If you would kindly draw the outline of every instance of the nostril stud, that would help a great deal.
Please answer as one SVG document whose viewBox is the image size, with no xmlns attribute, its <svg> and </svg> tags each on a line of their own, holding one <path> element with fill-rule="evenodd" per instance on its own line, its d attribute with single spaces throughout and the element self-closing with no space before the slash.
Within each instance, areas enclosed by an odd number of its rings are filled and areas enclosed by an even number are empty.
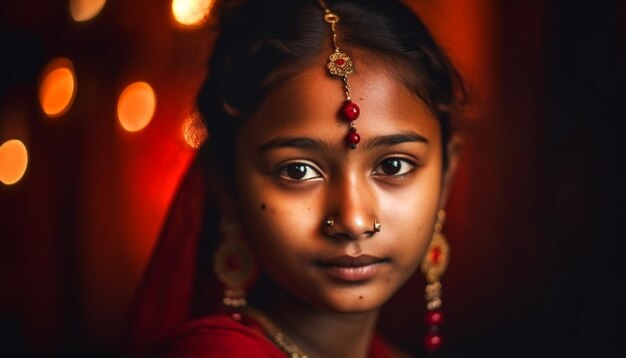
<svg viewBox="0 0 626 358">
<path fill-rule="evenodd" d="M 333 227 L 334 225 L 334 218 L 332 217 L 328 217 L 325 221 L 325 225 L 329 227 Z"/>
<path fill-rule="evenodd" d="M 376 232 L 380 232 L 381 230 L 381 226 L 380 222 L 376 219 L 374 219 L 374 231 Z"/>
</svg>

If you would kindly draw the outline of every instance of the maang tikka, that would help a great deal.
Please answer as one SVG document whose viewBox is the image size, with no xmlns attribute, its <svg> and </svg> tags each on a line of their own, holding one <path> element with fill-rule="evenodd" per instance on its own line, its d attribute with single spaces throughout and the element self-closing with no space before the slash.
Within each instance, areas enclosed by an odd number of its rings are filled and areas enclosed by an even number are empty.
<svg viewBox="0 0 626 358">
<path fill-rule="evenodd" d="M 334 47 L 334 52 L 329 56 L 329 60 L 327 67 L 332 75 L 343 77 L 346 99 L 341 109 L 341 113 L 344 119 L 349 122 L 350 128 L 349 132 L 344 139 L 351 149 L 355 149 L 360 140 L 360 136 L 357 132 L 354 122 L 360 116 L 360 110 L 358 105 L 352 101 L 350 84 L 348 76 L 354 72 L 354 66 L 352 60 L 347 54 L 340 51 L 337 42 L 337 34 L 335 30 L 335 26 L 340 20 L 339 16 L 331 12 L 327 5 L 323 0 L 319 0 L 320 5 L 324 11 L 324 21 L 331 25 L 332 37 L 332 43 Z"/>
</svg>

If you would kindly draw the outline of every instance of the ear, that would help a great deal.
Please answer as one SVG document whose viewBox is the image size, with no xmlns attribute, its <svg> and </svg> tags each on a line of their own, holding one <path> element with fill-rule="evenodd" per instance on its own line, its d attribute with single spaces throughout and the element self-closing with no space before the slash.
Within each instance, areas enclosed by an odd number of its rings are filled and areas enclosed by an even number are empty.
<svg viewBox="0 0 626 358">
<path fill-rule="evenodd" d="M 444 171 L 442 181 L 442 188 L 439 205 L 439 208 L 444 208 L 447 202 L 449 191 L 451 187 L 452 180 L 456 172 L 459 160 L 459 155 L 463 144 L 461 136 L 457 134 L 453 134 L 448 143 L 446 149 L 448 160 L 448 164 Z"/>
</svg>

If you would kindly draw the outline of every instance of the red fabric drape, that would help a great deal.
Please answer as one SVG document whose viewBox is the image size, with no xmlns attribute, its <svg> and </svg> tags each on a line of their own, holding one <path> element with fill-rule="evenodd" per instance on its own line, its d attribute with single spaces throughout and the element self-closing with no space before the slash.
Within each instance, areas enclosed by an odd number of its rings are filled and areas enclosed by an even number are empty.
<svg viewBox="0 0 626 358">
<path fill-rule="evenodd" d="M 208 197 L 207 177 L 200 151 L 182 182 L 144 276 L 134 298 L 129 319 L 126 341 L 126 349 L 128 354 L 135 356 L 148 354 L 150 349 L 154 347 L 176 327 L 192 317 L 192 307 L 197 271 L 198 248 L 203 226 L 203 219 Z"/>
</svg>

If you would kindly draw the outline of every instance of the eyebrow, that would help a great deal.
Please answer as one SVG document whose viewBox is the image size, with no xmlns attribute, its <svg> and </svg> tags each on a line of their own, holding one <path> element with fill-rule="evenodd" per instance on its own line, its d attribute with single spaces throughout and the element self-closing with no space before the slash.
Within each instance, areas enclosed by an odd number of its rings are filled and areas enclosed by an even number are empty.
<svg viewBox="0 0 626 358">
<path fill-rule="evenodd" d="M 265 152 L 280 148 L 294 148 L 320 151 L 331 147 L 326 143 L 315 139 L 304 137 L 277 137 L 263 144 L 259 149 L 260 152 Z M 417 142 L 427 144 L 430 142 L 423 136 L 413 132 L 372 137 L 365 146 L 369 149 L 382 146 L 390 146 L 410 142 Z"/>
<path fill-rule="evenodd" d="M 408 132 L 404 133 L 390 135 L 378 136 L 372 138 L 367 142 L 366 147 L 369 149 L 376 147 L 383 146 L 391 146 L 404 143 L 411 142 L 418 142 L 428 144 L 429 142 L 425 137 L 414 132 Z"/>
<path fill-rule="evenodd" d="M 313 150 L 317 150 L 319 151 L 327 148 L 329 146 L 321 141 L 310 138 L 302 137 L 278 137 L 269 141 L 262 145 L 259 149 L 260 152 L 264 152 L 280 148 L 292 148 Z"/>
</svg>

